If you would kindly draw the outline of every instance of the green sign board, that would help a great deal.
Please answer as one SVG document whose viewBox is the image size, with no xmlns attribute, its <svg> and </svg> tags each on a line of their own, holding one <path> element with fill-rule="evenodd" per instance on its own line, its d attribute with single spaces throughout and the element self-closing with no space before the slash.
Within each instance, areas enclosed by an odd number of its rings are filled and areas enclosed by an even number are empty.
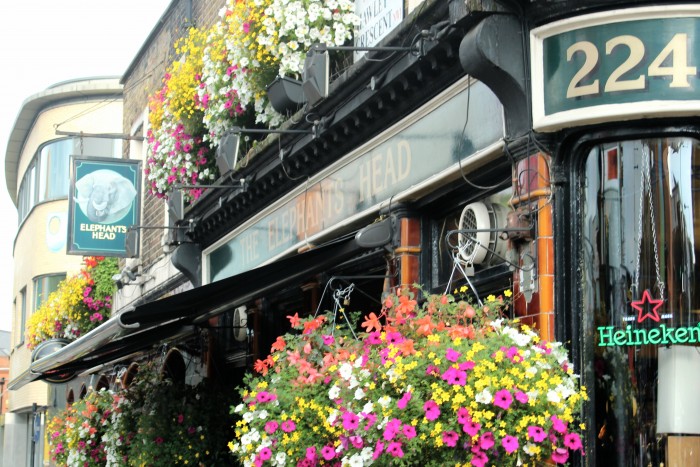
<svg viewBox="0 0 700 467">
<path fill-rule="evenodd" d="M 140 191 L 140 161 L 87 157 L 73 157 L 69 202 L 69 224 L 67 254 L 125 257 L 126 253 L 125 244 L 126 235 L 130 227 L 138 224 L 140 213 L 139 195 Z"/>
<path fill-rule="evenodd" d="M 533 114 L 535 128 L 546 130 L 561 128 L 572 122 L 595 123 L 617 119 L 642 118 L 669 115 L 686 115 L 700 111 L 700 47 L 696 44 L 700 36 L 700 12 L 696 6 L 675 6 L 611 11 L 564 21 L 533 30 Z"/>
<path fill-rule="evenodd" d="M 207 254 L 208 276 L 211 282 L 225 278 L 259 266 L 268 260 L 287 251 L 307 238 L 330 229 L 340 222 L 356 214 L 369 211 L 381 203 L 457 163 L 462 159 L 500 140 L 503 136 L 502 108 L 497 98 L 484 84 L 477 83 L 456 94 L 430 111 L 423 111 L 424 115 L 395 134 L 382 139 L 355 157 L 348 157 L 348 162 L 317 181 L 311 183 L 299 194 L 279 203 L 263 216 L 230 239 Z"/>
</svg>

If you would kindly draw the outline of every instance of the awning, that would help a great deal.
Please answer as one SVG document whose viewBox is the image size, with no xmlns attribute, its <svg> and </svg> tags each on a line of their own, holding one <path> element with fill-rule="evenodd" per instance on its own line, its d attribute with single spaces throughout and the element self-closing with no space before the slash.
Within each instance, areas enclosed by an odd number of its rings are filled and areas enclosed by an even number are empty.
<svg viewBox="0 0 700 467">
<path fill-rule="evenodd" d="M 180 339 L 194 333 L 197 325 L 210 318 L 286 285 L 297 282 L 341 263 L 359 254 L 365 249 L 379 246 L 362 238 L 391 238 L 389 222 L 372 224 L 369 236 L 366 230 L 340 238 L 300 254 L 286 258 L 204 286 L 137 306 L 111 318 L 102 325 L 52 354 L 34 361 L 28 370 L 10 382 L 7 388 L 15 390 L 31 382 L 83 371 L 116 362 L 149 350 L 164 342 Z"/>
</svg>

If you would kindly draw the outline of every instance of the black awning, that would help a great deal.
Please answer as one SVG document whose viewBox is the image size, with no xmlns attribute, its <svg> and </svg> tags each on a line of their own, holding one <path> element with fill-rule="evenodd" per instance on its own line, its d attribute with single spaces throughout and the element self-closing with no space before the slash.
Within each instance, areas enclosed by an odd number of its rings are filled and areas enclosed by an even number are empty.
<svg viewBox="0 0 700 467">
<path fill-rule="evenodd" d="M 13 389 L 17 389 L 34 380 L 50 379 L 54 376 L 80 372 L 111 363 L 149 351 L 163 342 L 185 338 L 194 334 L 197 324 L 276 289 L 301 280 L 328 269 L 358 255 L 366 249 L 377 247 L 361 240 L 361 234 L 381 232 L 385 237 L 389 223 L 378 228 L 364 230 L 357 234 L 345 236 L 303 253 L 274 262 L 213 283 L 168 297 L 143 304 L 113 317 L 104 324 L 54 353 L 32 363 L 30 369 L 11 383 Z"/>
<path fill-rule="evenodd" d="M 287 258 L 175 295 L 138 306 L 120 315 L 121 321 L 126 325 L 137 325 L 142 327 L 168 321 L 179 320 L 189 324 L 195 324 L 254 299 L 282 286 L 298 281 L 336 265 L 360 253 L 363 248 L 357 244 L 353 235 L 347 236 L 300 254 Z"/>
</svg>

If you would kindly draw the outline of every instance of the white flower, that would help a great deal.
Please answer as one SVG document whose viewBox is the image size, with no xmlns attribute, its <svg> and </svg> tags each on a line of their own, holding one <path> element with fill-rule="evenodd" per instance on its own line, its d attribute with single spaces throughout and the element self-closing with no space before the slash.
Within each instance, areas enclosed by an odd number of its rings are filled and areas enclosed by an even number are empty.
<svg viewBox="0 0 700 467">
<path fill-rule="evenodd" d="M 365 404 L 362 409 L 362 412 L 366 414 L 372 413 L 374 409 L 374 406 L 372 402 L 370 401 Z"/>
<path fill-rule="evenodd" d="M 385 396 L 380 397 L 377 402 L 384 408 L 386 409 L 390 404 L 391 402 L 391 397 L 385 395 Z"/>
<path fill-rule="evenodd" d="M 490 393 L 488 389 L 485 389 L 479 393 L 475 395 L 475 401 L 484 404 L 488 404 L 492 402 L 493 397 L 491 393 Z"/>
<path fill-rule="evenodd" d="M 360 400 L 364 398 L 365 397 L 365 393 L 363 389 L 362 388 L 358 388 L 355 392 L 354 397 L 356 400 Z"/>
<path fill-rule="evenodd" d="M 281 466 L 286 464 L 286 457 L 287 457 L 285 452 L 278 452 L 275 457 L 276 464 Z"/>
<path fill-rule="evenodd" d="M 340 389 L 337 385 L 333 385 L 329 391 L 328 393 L 329 399 L 334 400 L 338 398 L 340 394 Z"/>
<path fill-rule="evenodd" d="M 352 373 L 352 367 L 349 363 L 345 362 L 340 366 L 339 371 L 338 369 L 340 375 L 343 379 L 347 380 L 351 377 Z"/>
<path fill-rule="evenodd" d="M 258 415 L 258 418 L 262 419 L 266 419 L 268 416 L 268 412 L 265 410 L 261 410 Z"/>
</svg>

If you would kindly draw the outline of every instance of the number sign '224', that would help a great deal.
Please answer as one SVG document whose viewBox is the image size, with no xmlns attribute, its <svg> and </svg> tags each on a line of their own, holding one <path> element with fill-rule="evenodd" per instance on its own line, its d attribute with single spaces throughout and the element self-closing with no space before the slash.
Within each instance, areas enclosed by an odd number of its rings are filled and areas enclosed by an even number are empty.
<svg viewBox="0 0 700 467">
<path fill-rule="evenodd" d="M 613 18 L 613 22 L 589 26 L 550 35 L 543 31 L 542 54 L 542 84 L 544 104 L 544 117 L 562 112 L 611 104 L 630 104 L 651 101 L 700 101 L 700 79 L 698 73 L 700 60 L 700 6 L 695 17 L 679 12 L 678 16 L 621 21 L 612 14 L 607 17 L 600 16 L 602 22 Z M 604 119 L 604 111 L 595 110 Z"/>
<path fill-rule="evenodd" d="M 672 88 L 686 88 L 690 87 L 689 77 L 697 75 L 697 67 L 688 65 L 688 35 L 684 33 L 677 33 L 673 37 L 655 58 L 651 61 L 646 69 L 646 74 L 635 72 L 646 59 L 645 43 L 639 38 L 633 35 L 622 35 L 614 37 L 605 43 L 605 55 L 611 55 L 618 49 L 625 49 L 626 59 L 615 68 L 606 79 L 603 92 L 642 90 L 647 89 L 647 77 L 670 77 L 668 86 Z M 566 98 L 572 98 L 600 94 L 600 79 L 596 78 L 588 84 L 582 84 L 587 77 L 595 76 L 595 70 L 599 68 L 600 52 L 594 43 L 587 41 L 579 41 L 570 46 L 567 50 L 567 61 L 571 61 L 576 54 L 581 53 L 586 57 L 582 65 L 572 78 L 567 89 Z"/>
</svg>

